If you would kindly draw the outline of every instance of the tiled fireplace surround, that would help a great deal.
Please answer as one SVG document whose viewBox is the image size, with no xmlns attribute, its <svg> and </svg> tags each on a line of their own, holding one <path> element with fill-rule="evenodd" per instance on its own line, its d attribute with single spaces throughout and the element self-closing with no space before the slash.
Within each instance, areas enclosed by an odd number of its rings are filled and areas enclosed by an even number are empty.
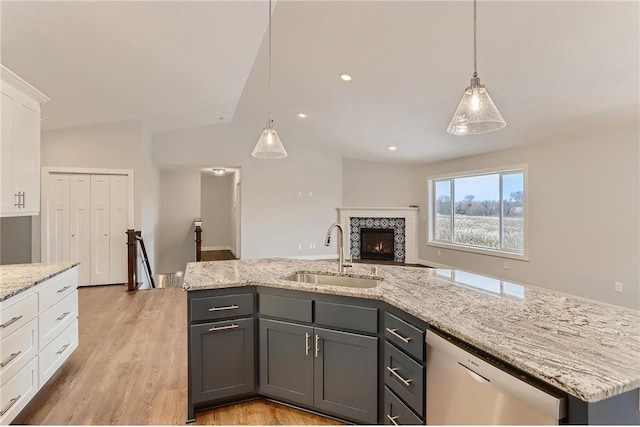
<svg viewBox="0 0 640 427">
<path fill-rule="evenodd" d="M 349 259 L 352 254 L 354 259 L 360 259 L 360 249 L 359 245 L 361 228 L 394 229 L 394 262 L 417 263 L 417 220 L 418 208 L 400 207 L 382 208 L 338 208 L 339 223 L 345 228 L 344 238 L 345 258 Z"/>
</svg>

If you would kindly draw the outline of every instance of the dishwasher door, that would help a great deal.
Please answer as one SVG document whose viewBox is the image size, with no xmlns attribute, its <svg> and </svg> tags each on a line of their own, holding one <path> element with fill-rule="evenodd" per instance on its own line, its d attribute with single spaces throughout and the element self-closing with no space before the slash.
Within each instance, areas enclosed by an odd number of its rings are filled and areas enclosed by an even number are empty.
<svg viewBox="0 0 640 427">
<path fill-rule="evenodd" d="M 506 371 L 495 366 L 477 355 L 469 352 L 445 338 L 429 330 L 426 335 L 427 347 L 426 402 L 426 415 L 427 425 L 556 425 L 565 415 L 566 404 L 564 395 L 552 389 L 543 390 L 539 385 L 535 386 L 531 384 L 535 381 L 524 375 L 517 377 Z"/>
</svg>

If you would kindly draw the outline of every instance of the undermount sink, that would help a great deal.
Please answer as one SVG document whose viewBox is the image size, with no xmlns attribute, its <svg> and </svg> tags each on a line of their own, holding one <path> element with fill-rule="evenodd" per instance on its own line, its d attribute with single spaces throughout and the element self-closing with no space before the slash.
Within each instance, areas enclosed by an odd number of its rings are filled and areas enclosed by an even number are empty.
<svg viewBox="0 0 640 427">
<path fill-rule="evenodd" d="M 341 276 L 319 273 L 310 273 L 298 272 L 285 277 L 284 280 L 313 284 L 349 287 L 362 288 L 374 288 L 382 281 L 377 279 L 371 278 L 345 276 Z"/>
</svg>

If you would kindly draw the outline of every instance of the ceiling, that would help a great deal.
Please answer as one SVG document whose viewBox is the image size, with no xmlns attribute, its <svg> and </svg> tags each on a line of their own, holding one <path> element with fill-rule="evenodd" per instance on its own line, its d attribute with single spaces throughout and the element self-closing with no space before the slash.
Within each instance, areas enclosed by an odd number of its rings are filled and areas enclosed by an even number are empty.
<svg viewBox="0 0 640 427">
<path fill-rule="evenodd" d="M 273 15 L 273 117 L 285 146 L 308 145 L 337 151 L 345 157 L 392 162 L 424 163 L 582 135 L 610 129 L 638 128 L 640 82 L 639 1 L 479 1 L 478 6 L 478 73 L 508 124 L 504 130 L 490 134 L 460 137 L 448 135 L 445 130 L 473 72 L 472 5 L 470 1 L 301 1 L 279 1 Z M 256 139 L 266 119 L 267 45 L 267 3 L 247 1 L 147 2 L 2 2 L 2 62 L 53 99 L 43 107 L 44 130 L 143 118 L 152 132 L 202 126 L 255 126 Z M 354 75 L 351 83 L 339 80 L 342 71 Z M 387 145 L 397 145 L 398 151 L 388 152 Z M 309 115 L 306 119 L 297 118 L 298 111 Z"/>
</svg>

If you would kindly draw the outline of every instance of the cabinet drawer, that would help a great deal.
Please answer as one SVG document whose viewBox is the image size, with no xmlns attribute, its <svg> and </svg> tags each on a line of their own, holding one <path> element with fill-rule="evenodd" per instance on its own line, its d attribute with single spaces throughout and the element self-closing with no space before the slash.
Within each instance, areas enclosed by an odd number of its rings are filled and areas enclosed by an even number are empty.
<svg viewBox="0 0 640 427">
<path fill-rule="evenodd" d="M 392 390 L 420 416 L 424 416 L 424 369 L 423 365 L 419 364 L 389 343 L 385 341 L 384 383 Z"/>
<path fill-rule="evenodd" d="M 320 325 L 328 326 L 372 333 L 377 333 L 378 329 L 378 312 L 377 308 L 365 307 L 315 301 L 315 322 Z"/>
<path fill-rule="evenodd" d="M 423 420 L 414 413 L 387 387 L 384 388 L 384 408 L 383 421 L 385 425 L 420 425 L 424 424 Z"/>
<path fill-rule="evenodd" d="M 39 347 L 44 348 L 63 330 L 77 318 L 78 309 L 77 308 L 78 304 L 77 300 L 78 292 L 74 291 L 56 304 L 51 307 L 39 316 L 38 322 L 39 338 Z"/>
<path fill-rule="evenodd" d="M 78 344 L 78 322 L 74 319 L 73 323 L 71 324 L 46 347 L 39 353 L 39 382 L 41 388 L 45 384 L 76 348 Z"/>
<path fill-rule="evenodd" d="M 39 291 L 39 311 L 42 312 L 75 291 L 77 289 L 78 283 L 77 268 L 72 268 L 44 282 L 41 289 Z"/>
<path fill-rule="evenodd" d="M 259 294 L 259 311 L 261 315 L 269 316 L 284 319 L 312 323 L 312 301 L 295 298 L 276 296 L 273 295 Z"/>
<path fill-rule="evenodd" d="M 233 295 L 214 297 L 193 298 L 191 301 L 191 321 L 210 320 L 221 319 L 249 315 L 254 313 L 254 294 L 241 294 L 239 295 Z"/>
<path fill-rule="evenodd" d="M 17 373 L 2 385 L 2 393 L 0 393 L 0 425 L 8 425 L 20 412 L 29 402 L 38 390 L 38 357 L 34 357 Z"/>
<path fill-rule="evenodd" d="M 385 319 L 384 323 L 385 331 L 384 331 L 386 339 L 416 358 L 422 361 L 424 360 L 424 344 L 425 342 L 424 331 L 417 328 L 389 313 L 385 313 Z"/>
<path fill-rule="evenodd" d="M 38 294 L 33 294 L 28 297 L 21 300 L 11 305 L 2 304 L 0 311 L 0 340 L 5 338 L 15 331 L 16 331 L 36 317 L 38 312 Z M 10 299 L 3 302 L 4 303 L 12 300 Z"/>
<path fill-rule="evenodd" d="M 0 342 L 0 385 L 4 385 L 7 380 L 9 379 L 36 355 L 38 348 L 38 328 L 37 319 L 32 319 L 31 321 L 18 330 L 1 341 Z"/>
</svg>

